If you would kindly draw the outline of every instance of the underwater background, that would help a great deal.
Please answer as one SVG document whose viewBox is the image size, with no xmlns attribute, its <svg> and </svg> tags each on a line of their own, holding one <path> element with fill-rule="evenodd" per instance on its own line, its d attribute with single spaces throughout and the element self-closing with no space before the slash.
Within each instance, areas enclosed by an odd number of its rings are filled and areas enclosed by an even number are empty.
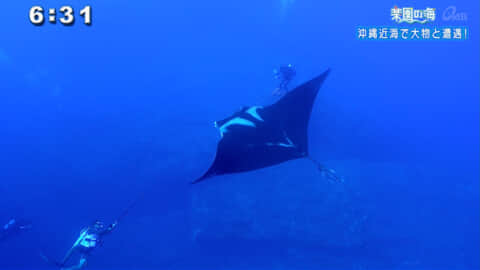
<svg viewBox="0 0 480 270">
<path fill-rule="evenodd" d="M 480 83 L 479 2 L 470 0 L 410 1 L 325 1 L 309 0 L 219 1 L 112 1 L 2 1 L 0 23 L 0 225 L 15 217 L 31 220 L 33 229 L 0 242 L 0 269 L 52 269 L 40 258 L 40 251 L 60 260 L 83 228 L 98 219 L 111 223 L 132 201 L 138 201 L 118 227 L 89 258 L 89 269 L 480 269 L 480 214 L 479 187 Z M 225 118 L 241 106 L 270 104 L 276 100 L 271 93 L 277 85 L 271 70 L 291 62 L 297 68 L 296 86 L 329 68 L 333 69 L 317 97 L 310 121 L 309 140 L 311 154 L 346 178 L 344 183 L 329 183 L 308 160 L 296 160 L 262 170 L 216 177 L 193 186 L 188 183 L 203 174 L 213 160 L 219 136 L 212 122 Z M 468 26 L 469 38 L 461 41 L 366 41 L 356 39 L 357 26 L 393 26 L 389 10 L 395 5 L 418 8 L 435 7 L 439 13 L 434 25 Z M 28 21 L 28 10 L 34 5 L 57 8 L 69 4 L 77 10 L 92 4 L 93 25 L 89 27 L 79 22 L 70 27 L 48 23 L 37 28 Z M 443 22 L 440 12 L 452 5 L 469 16 L 467 21 Z"/>
</svg>

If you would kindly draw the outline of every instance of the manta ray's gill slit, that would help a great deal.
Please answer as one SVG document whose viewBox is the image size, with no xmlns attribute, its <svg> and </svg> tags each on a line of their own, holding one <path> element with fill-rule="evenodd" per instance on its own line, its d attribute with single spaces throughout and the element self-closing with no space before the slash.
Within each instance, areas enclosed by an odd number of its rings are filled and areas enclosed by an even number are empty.
<svg viewBox="0 0 480 270">
<path fill-rule="evenodd" d="M 263 118 L 258 114 L 257 109 L 260 109 L 264 107 L 261 106 L 254 106 L 250 108 L 245 112 L 247 113 L 256 119 L 260 121 L 264 122 Z"/>
</svg>

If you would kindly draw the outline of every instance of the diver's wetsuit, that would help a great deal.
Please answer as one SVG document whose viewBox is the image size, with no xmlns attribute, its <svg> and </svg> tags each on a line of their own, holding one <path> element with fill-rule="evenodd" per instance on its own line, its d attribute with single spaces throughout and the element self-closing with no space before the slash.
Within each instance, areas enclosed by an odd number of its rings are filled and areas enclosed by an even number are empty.
<svg viewBox="0 0 480 270">
<path fill-rule="evenodd" d="M 102 243 L 103 236 L 111 232 L 116 226 L 118 222 L 115 222 L 107 227 L 103 227 L 103 223 L 97 222 L 95 224 L 82 230 L 79 237 L 73 246 L 66 255 L 64 259 L 61 264 L 63 266 L 61 270 L 74 270 L 81 269 L 86 266 L 88 256 L 96 247 Z M 80 255 L 80 259 L 78 264 L 68 267 L 64 267 L 74 251 L 78 251 Z"/>
</svg>

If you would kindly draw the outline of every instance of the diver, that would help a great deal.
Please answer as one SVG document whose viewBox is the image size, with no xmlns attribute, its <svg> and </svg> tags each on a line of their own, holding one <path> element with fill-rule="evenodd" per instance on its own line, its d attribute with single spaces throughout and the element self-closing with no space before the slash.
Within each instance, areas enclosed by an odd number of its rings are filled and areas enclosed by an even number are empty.
<svg viewBox="0 0 480 270">
<path fill-rule="evenodd" d="M 274 78 L 280 80 L 280 83 L 278 87 L 273 91 L 273 95 L 281 96 L 282 95 L 288 92 L 288 86 L 291 81 L 292 81 L 296 74 L 296 71 L 292 64 L 288 64 L 287 66 L 281 66 L 278 70 L 274 69 Z"/>
<path fill-rule="evenodd" d="M 67 253 L 64 258 L 62 262 L 57 264 L 63 270 L 76 270 L 81 269 L 85 267 L 87 262 L 87 258 L 92 251 L 98 246 L 102 244 L 103 236 L 110 233 L 117 225 L 117 221 L 107 226 L 103 222 L 99 221 L 95 221 L 92 225 L 82 230 L 79 237 L 76 241 L 72 247 Z M 66 264 L 75 251 L 79 252 L 80 258 L 78 264 L 66 268 Z"/>
<path fill-rule="evenodd" d="M 27 230 L 31 229 L 32 227 L 31 223 L 24 220 L 21 220 L 13 218 L 1 228 L 0 233 L 0 240 L 3 240 L 9 237 L 20 233 Z"/>
<path fill-rule="evenodd" d="M 306 157 L 310 160 L 315 164 L 323 177 L 327 178 L 327 180 L 334 182 L 338 182 L 343 183 L 344 181 L 343 177 L 339 176 L 335 170 L 327 168 L 327 167 L 320 163 L 316 160 L 311 157 Z"/>
<path fill-rule="evenodd" d="M 86 266 L 88 257 L 95 248 L 103 244 L 103 237 L 113 231 L 117 226 L 119 221 L 123 219 L 136 204 L 141 195 L 139 197 L 130 203 L 115 220 L 113 223 L 107 226 L 102 222 L 97 220 L 91 225 L 80 232 L 80 235 L 71 248 L 67 253 L 62 261 L 58 262 L 49 258 L 42 251 L 40 254 L 43 259 L 48 263 L 60 268 L 63 270 L 78 270 L 83 268 Z M 74 253 L 79 254 L 79 261 L 76 265 L 66 266 Z"/>
</svg>

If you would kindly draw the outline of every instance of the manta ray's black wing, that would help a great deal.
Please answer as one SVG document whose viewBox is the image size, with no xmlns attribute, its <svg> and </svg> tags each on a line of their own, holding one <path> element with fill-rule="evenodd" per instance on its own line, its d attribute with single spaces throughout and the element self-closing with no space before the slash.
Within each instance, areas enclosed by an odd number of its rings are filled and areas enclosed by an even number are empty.
<svg viewBox="0 0 480 270">
<path fill-rule="evenodd" d="M 270 122 L 273 123 L 284 131 L 288 137 L 295 145 L 299 151 L 305 155 L 308 155 L 308 126 L 313 105 L 316 97 L 321 86 L 331 70 L 327 70 L 327 71 L 287 93 L 284 97 L 277 102 L 265 108 L 266 119 L 271 119 Z"/>
<path fill-rule="evenodd" d="M 203 176 L 191 183 L 196 183 L 213 176 L 230 173 L 249 171 L 275 165 L 290 160 L 308 156 L 308 125 L 315 98 L 322 84 L 329 73 L 328 70 L 322 74 L 290 91 L 276 103 L 266 107 L 253 107 L 236 113 L 225 120 L 219 121 L 222 138 L 218 144 L 215 160 L 211 166 Z"/>
</svg>

